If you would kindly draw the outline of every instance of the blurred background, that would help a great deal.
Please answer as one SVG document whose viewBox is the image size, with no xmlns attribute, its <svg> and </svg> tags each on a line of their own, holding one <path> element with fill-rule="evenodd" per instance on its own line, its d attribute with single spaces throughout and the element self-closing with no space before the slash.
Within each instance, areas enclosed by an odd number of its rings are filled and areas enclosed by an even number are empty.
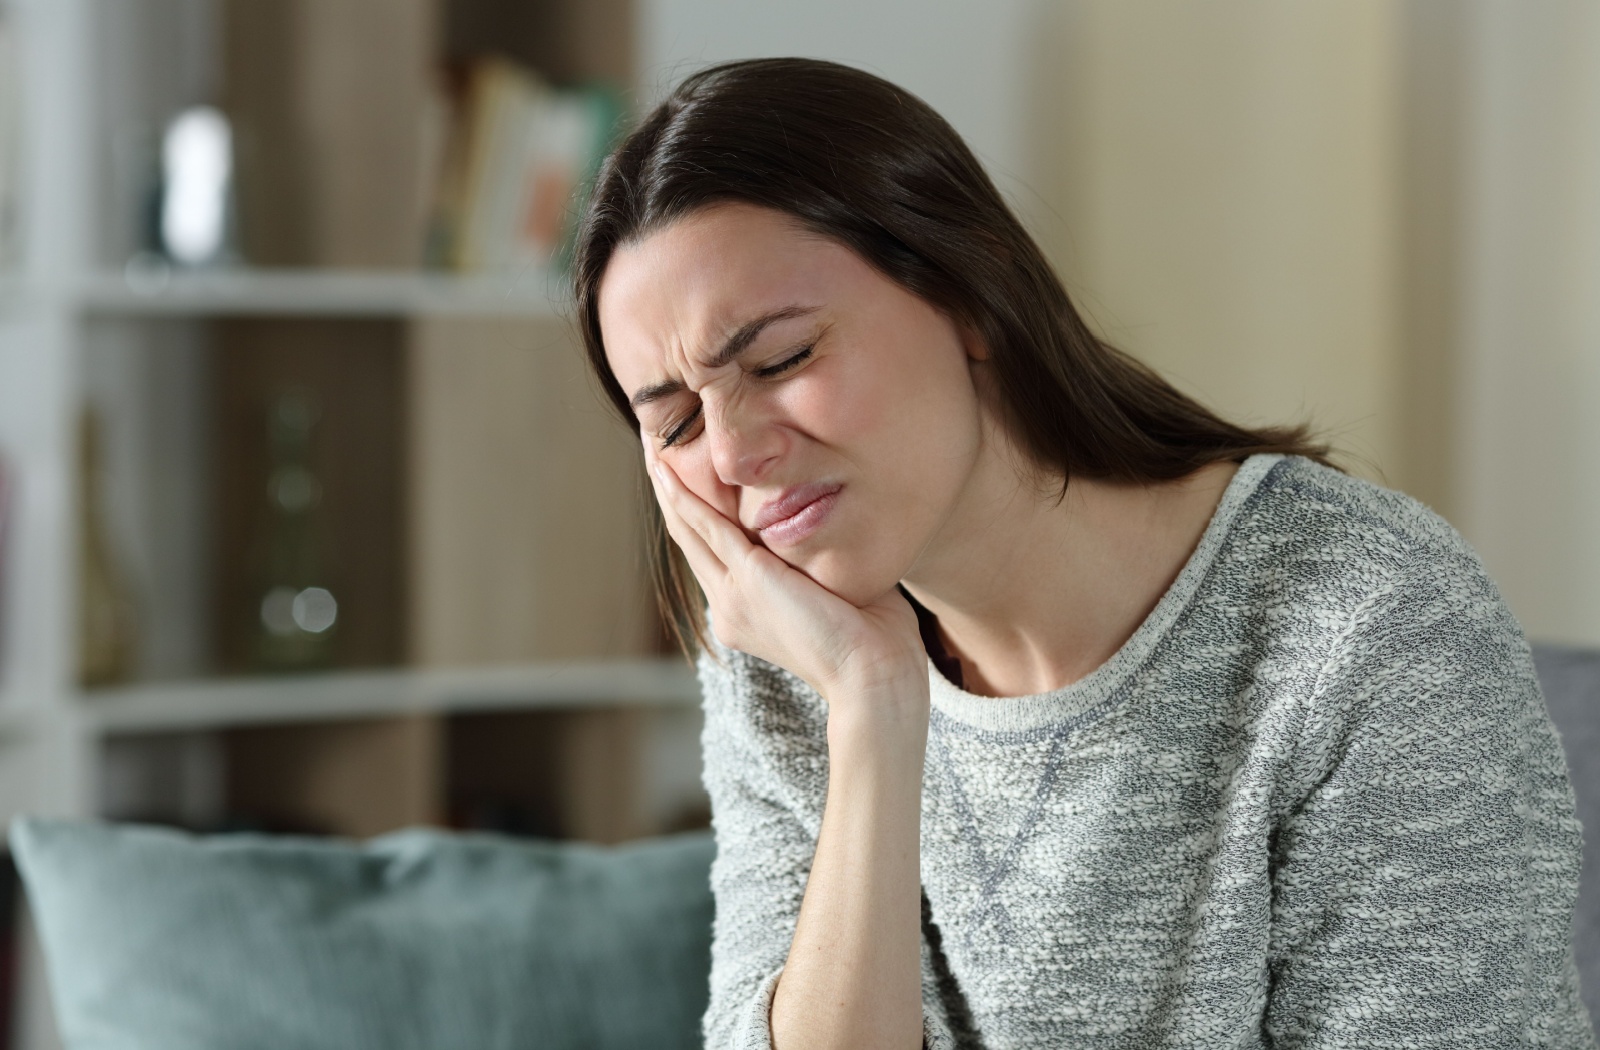
<svg viewBox="0 0 1600 1050">
<path fill-rule="evenodd" d="M 1079 305 L 1101 332 L 1225 414 L 1252 422 L 1310 419 L 1357 472 L 1425 500 L 1468 536 L 1534 640 L 1600 647 L 1600 7 L 1589 0 L 984 0 L 0 0 L 0 819 L 30 812 L 156 821 L 185 827 L 367 836 L 415 822 L 607 842 L 705 824 L 694 678 L 664 639 L 645 585 L 635 452 L 583 373 L 562 284 L 574 211 L 606 143 L 688 71 L 720 59 L 796 53 L 859 64 L 921 94 L 965 135 L 1056 263 Z M 6 924 L 0 956 L 0 1029 L 27 1047 L 51 1045 L 29 938 Z"/>
</svg>

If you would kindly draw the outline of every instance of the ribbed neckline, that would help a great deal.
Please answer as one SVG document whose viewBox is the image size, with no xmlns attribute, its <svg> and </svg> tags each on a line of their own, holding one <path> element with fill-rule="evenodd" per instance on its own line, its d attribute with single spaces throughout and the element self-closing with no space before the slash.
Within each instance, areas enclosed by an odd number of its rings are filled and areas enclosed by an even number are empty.
<svg viewBox="0 0 1600 1050">
<path fill-rule="evenodd" d="M 969 693 L 951 682 L 928 661 L 933 710 L 959 723 L 990 731 L 1028 731 L 1075 719 L 1110 697 L 1147 659 L 1191 601 L 1217 557 L 1239 513 L 1274 465 L 1285 458 L 1282 454 L 1259 454 L 1248 457 L 1230 480 L 1200 540 L 1174 582 L 1148 616 L 1115 654 L 1088 676 L 1051 692 L 1014 697 L 988 697 Z"/>
</svg>

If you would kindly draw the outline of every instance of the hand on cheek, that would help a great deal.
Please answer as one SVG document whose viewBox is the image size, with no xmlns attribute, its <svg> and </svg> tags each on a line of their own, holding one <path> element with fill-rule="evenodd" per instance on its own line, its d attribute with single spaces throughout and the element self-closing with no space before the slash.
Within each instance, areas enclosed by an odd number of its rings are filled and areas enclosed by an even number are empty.
<svg viewBox="0 0 1600 1050">
<path fill-rule="evenodd" d="M 647 442 L 644 456 L 667 530 L 683 553 L 709 602 L 713 632 L 723 644 L 792 671 L 831 701 L 834 696 L 903 683 L 904 676 L 925 677 L 925 658 L 912 609 L 894 589 L 862 608 L 851 605 L 749 538 L 740 526 L 694 493 Z"/>
</svg>

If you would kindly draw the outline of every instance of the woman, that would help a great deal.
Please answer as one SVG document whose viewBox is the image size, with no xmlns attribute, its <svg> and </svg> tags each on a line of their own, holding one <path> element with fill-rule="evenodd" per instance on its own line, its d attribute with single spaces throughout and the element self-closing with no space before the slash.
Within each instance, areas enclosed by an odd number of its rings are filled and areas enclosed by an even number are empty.
<svg viewBox="0 0 1600 1050">
<path fill-rule="evenodd" d="M 698 639 L 706 703 L 705 758 L 719 847 L 708 1047 L 1594 1046 L 1577 994 L 1569 934 L 1581 846 L 1564 764 L 1518 627 L 1461 537 L 1413 500 L 1337 472 L 1301 429 L 1249 429 L 1224 422 L 1088 332 L 1047 264 L 953 130 L 918 99 L 859 70 L 808 60 L 724 64 L 691 77 L 618 146 L 601 171 L 580 232 L 575 279 L 587 353 L 612 402 L 639 434 L 666 532 L 663 590 L 685 633 Z"/>
</svg>

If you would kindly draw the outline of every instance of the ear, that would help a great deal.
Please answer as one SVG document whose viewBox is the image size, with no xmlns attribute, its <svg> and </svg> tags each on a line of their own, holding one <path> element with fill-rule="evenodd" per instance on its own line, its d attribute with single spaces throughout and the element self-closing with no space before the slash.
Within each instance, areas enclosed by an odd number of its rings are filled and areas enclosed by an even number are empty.
<svg viewBox="0 0 1600 1050">
<path fill-rule="evenodd" d="M 979 362 L 990 360 L 990 350 L 985 340 L 971 326 L 961 322 L 957 327 L 963 347 L 970 361 Z"/>
</svg>

